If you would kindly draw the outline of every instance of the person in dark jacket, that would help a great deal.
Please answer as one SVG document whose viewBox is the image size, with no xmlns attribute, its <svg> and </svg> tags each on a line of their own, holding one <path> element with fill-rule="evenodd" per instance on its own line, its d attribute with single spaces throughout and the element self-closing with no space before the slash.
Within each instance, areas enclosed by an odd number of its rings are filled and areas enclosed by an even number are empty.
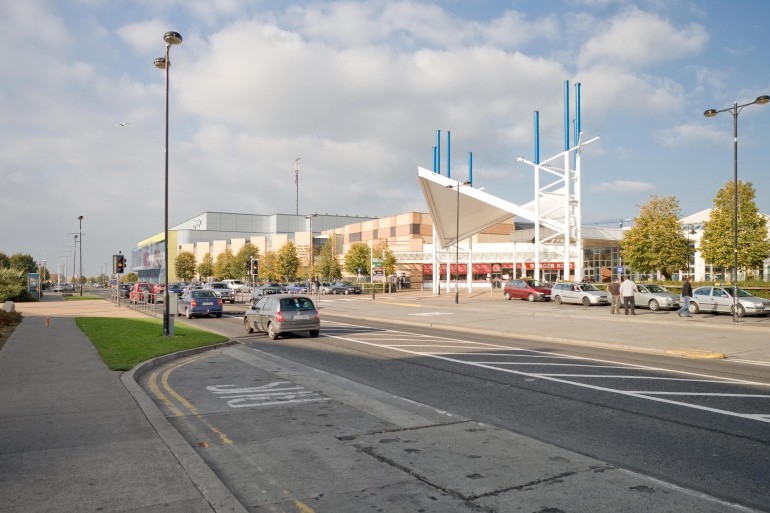
<svg viewBox="0 0 770 513">
<path fill-rule="evenodd" d="M 620 314 L 621 299 L 620 292 L 620 279 L 618 276 L 614 281 L 610 283 L 608 287 L 608 291 L 611 297 L 611 314 Z"/>
<path fill-rule="evenodd" d="M 682 304 L 677 312 L 680 317 L 691 317 L 689 306 L 692 295 L 691 277 L 687 276 L 684 282 L 681 293 L 682 300 Z"/>
</svg>

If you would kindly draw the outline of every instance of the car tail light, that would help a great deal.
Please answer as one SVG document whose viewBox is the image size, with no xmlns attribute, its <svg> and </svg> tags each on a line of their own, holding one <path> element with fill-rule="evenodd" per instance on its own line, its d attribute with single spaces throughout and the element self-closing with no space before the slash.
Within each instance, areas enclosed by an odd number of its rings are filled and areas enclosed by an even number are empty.
<svg viewBox="0 0 770 513">
<path fill-rule="evenodd" d="M 286 321 L 280 312 L 276 312 L 275 319 L 277 320 L 275 321 L 281 323 Z"/>
<path fill-rule="evenodd" d="M 192 299 L 191 301 L 191 305 L 192 307 L 196 307 L 197 305 L 197 301 L 196 299 Z"/>
<path fill-rule="evenodd" d="M 317 311 L 316 314 L 314 316 L 314 320 L 320 321 L 320 315 Z"/>
<path fill-rule="evenodd" d="M 218 298 L 217 303 L 218 301 L 218 305 L 222 305 L 223 303 L 222 299 L 220 298 Z"/>
</svg>

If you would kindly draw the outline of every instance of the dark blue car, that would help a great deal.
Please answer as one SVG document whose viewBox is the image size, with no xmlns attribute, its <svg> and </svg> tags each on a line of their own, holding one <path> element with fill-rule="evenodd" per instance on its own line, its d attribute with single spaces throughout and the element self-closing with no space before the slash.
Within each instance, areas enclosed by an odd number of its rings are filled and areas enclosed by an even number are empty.
<svg viewBox="0 0 770 513">
<path fill-rule="evenodd" d="M 212 289 L 196 289 L 187 291 L 179 298 L 177 315 L 184 315 L 189 319 L 195 316 L 206 316 L 213 314 L 218 318 L 222 316 L 223 308 L 223 301 Z"/>
</svg>

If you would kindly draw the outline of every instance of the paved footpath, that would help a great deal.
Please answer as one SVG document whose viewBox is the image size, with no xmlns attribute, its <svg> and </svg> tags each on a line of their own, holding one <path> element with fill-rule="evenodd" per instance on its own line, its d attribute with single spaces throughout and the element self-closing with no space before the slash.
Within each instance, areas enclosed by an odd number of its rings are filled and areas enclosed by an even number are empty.
<svg viewBox="0 0 770 513">
<path fill-rule="evenodd" d="M 53 295 L 41 302 L 16 305 L 25 318 L 0 353 L 0 513 L 35 512 L 242 512 L 246 511 L 197 453 L 194 447 L 182 437 L 137 384 L 141 368 L 122 374 L 108 370 L 85 335 L 75 325 L 74 316 L 143 316 L 127 308 L 117 308 L 107 301 L 65 301 Z M 444 496 L 440 504 L 419 511 L 443 513 L 453 511 L 528 512 L 681 511 L 696 512 L 749 511 L 616 468 L 611 465 L 511 433 L 479 425 L 472 429 L 455 429 L 450 425 L 423 423 L 420 433 L 402 419 L 415 419 L 415 413 L 391 406 L 394 399 L 353 382 L 335 386 L 314 383 L 312 370 L 238 345 L 218 350 L 224 359 L 234 357 L 260 368 L 270 380 L 294 379 L 360 413 L 410 431 L 412 439 L 423 433 L 426 454 L 433 456 L 424 470 L 450 490 L 467 482 L 467 451 L 483 454 L 484 470 L 500 478 L 493 486 L 509 489 L 472 504 Z M 687 319 L 641 311 L 637 317 L 612 316 L 604 309 L 507 302 L 489 292 L 479 295 L 461 295 L 459 306 L 451 296 L 432 297 L 416 294 L 347 298 L 321 298 L 322 312 L 471 331 L 483 330 L 515 336 L 654 352 L 681 350 L 770 363 L 765 319 L 732 324 L 729 316 Z M 357 513 L 359 504 L 345 504 L 343 495 L 332 509 L 321 509 L 321 502 L 268 502 L 250 512 Z M 394 471 L 392 464 L 372 465 L 370 474 L 354 476 L 363 489 L 385 494 L 380 480 Z M 300 433 L 283 438 L 279 432 L 269 442 L 290 455 L 294 444 L 313 441 Z M 291 461 L 278 458 L 269 475 L 293 477 Z M 366 507 L 389 512 L 413 511 L 397 501 L 388 504 L 375 502 Z M 501 455 L 503 464 L 518 461 L 514 470 L 494 473 Z M 402 454 L 388 454 L 384 445 L 378 462 L 396 461 Z M 285 493 L 286 482 L 273 482 L 275 497 Z M 371 405 L 383 404 L 387 415 Z M 331 442 L 342 446 L 343 440 L 335 437 Z M 408 486 L 424 486 L 419 480 Z"/>
</svg>

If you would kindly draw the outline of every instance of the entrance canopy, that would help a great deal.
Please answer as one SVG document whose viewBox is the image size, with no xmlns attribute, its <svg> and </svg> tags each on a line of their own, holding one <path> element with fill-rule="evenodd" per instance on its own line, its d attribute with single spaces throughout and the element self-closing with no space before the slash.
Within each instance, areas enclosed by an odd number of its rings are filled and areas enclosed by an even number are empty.
<svg viewBox="0 0 770 513">
<path fill-rule="evenodd" d="M 446 248 L 459 240 L 465 239 L 490 227 L 514 217 L 519 217 L 534 223 L 538 221 L 534 211 L 517 205 L 488 193 L 418 166 L 418 179 L 435 226 L 441 248 Z M 540 224 L 555 231 L 565 232 L 564 224 L 554 220 L 541 217 Z"/>
</svg>

